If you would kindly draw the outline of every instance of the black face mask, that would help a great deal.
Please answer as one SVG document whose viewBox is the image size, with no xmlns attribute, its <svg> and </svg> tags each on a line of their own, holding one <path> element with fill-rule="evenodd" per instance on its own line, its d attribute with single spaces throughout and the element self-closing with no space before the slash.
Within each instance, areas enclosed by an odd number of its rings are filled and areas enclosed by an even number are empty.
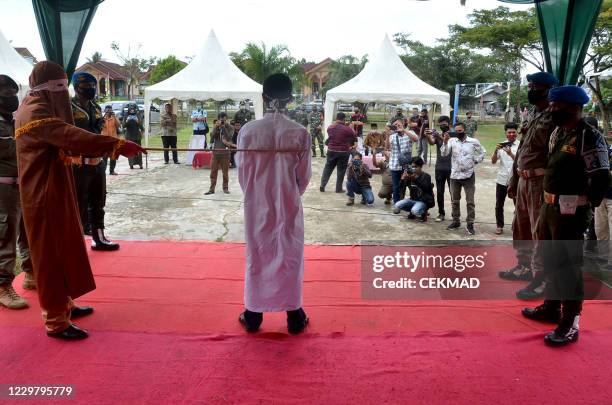
<svg viewBox="0 0 612 405">
<path fill-rule="evenodd" d="M 547 98 L 547 95 L 545 90 L 529 90 L 527 96 L 528 94 L 528 100 L 530 104 L 535 105 Z"/>
<path fill-rule="evenodd" d="M 19 105 L 19 101 L 17 96 L 10 96 L 6 97 L 4 96 L 0 96 L 0 104 L 2 107 L 2 109 L 10 113 L 15 112 L 17 109 Z"/>
<path fill-rule="evenodd" d="M 92 100 L 95 98 L 96 90 L 95 88 L 79 88 L 78 93 L 86 99 L 88 100 Z"/>
<path fill-rule="evenodd" d="M 552 117 L 551 116 L 554 125 L 557 126 L 564 126 L 569 120 L 570 122 L 571 117 L 570 113 L 564 110 L 556 110 L 551 113 Z"/>
<path fill-rule="evenodd" d="M 456 132 L 457 138 L 461 140 L 465 139 L 466 135 L 466 133 L 464 132 Z"/>
<path fill-rule="evenodd" d="M 450 128 L 449 126 L 445 125 L 444 126 L 440 126 L 441 131 L 444 132 L 448 132 Z"/>
</svg>

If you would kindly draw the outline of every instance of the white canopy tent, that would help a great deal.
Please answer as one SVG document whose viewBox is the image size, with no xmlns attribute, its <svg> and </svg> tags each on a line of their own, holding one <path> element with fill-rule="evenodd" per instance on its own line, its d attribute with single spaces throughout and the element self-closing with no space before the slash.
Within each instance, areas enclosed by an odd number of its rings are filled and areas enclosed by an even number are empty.
<svg viewBox="0 0 612 405">
<path fill-rule="evenodd" d="M 151 101 L 155 99 L 166 100 L 188 100 L 193 99 L 202 101 L 209 100 L 222 101 L 230 99 L 235 101 L 252 100 L 255 111 L 255 117 L 259 120 L 263 115 L 262 85 L 256 82 L 243 73 L 231 60 L 222 48 L 214 32 L 212 29 L 200 52 L 184 69 L 167 79 L 161 82 L 146 88 L 144 98 L 145 112 L 150 111 Z M 145 145 L 148 146 L 149 128 L 149 113 L 145 113 Z"/>
<path fill-rule="evenodd" d="M 29 77 L 34 67 L 29 63 L 19 54 L 15 50 L 0 31 L 0 73 L 11 77 L 19 85 L 20 89 L 18 95 L 20 100 L 26 95 L 29 89 Z"/>
<path fill-rule="evenodd" d="M 352 79 L 335 88 L 329 90 L 326 95 L 325 108 L 325 125 L 326 129 L 332 122 L 335 114 L 335 107 L 337 102 L 360 102 L 364 103 L 373 102 L 422 104 L 439 103 L 442 107 L 442 114 L 448 114 L 450 110 L 450 95 L 431 86 L 420 79 L 407 68 L 396 52 L 387 34 L 378 51 L 372 55 L 362 71 Z"/>
</svg>

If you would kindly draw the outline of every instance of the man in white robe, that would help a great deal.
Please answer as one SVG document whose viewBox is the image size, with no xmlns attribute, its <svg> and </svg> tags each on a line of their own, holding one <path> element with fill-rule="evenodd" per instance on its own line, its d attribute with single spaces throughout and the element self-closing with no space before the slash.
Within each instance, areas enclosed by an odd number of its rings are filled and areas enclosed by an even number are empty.
<svg viewBox="0 0 612 405">
<path fill-rule="evenodd" d="M 286 104 L 291 100 L 292 84 L 288 76 L 281 74 L 276 74 L 267 78 L 263 87 L 263 96 L 265 104 L 270 107 L 262 119 L 247 123 L 241 130 L 238 148 L 247 150 L 236 154 L 239 182 L 244 194 L 244 211 L 246 250 L 245 310 L 238 318 L 248 332 L 257 332 L 263 320 L 263 312 L 274 312 L 287 311 L 288 332 L 294 334 L 302 332 L 308 323 L 308 319 L 302 307 L 302 287 L 304 264 L 304 223 L 301 196 L 308 186 L 311 175 L 311 139 L 306 129 L 283 114 Z"/>
</svg>

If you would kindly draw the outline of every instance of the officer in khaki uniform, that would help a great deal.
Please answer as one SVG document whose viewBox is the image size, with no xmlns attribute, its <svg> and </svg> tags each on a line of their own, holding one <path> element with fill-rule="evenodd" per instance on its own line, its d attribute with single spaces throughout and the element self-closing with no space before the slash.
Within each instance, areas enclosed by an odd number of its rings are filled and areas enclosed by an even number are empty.
<svg viewBox="0 0 612 405">
<path fill-rule="evenodd" d="M 537 240 L 537 220 L 542 202 L 544 174 L 548 155 L 548 143 L 554 127 L 549 106 L 548 96 L 550 89 L 559 82 L 551 73 L 539 72 L 534 74 L 527 75 L 528 87 L 528 100 L 533 106 L 528 119 L 521 129 L 523 135 L 513 165 L 512 176 L 509 183 L 508 196 L 515 199 L 515 211 L 512 228 L 514 246 L 517 253 L 518 264 L 514 267 L 499 273 L 500 277 L 507 280 L 532 281 L 529 285 L 517 292 L 517 299 L 538 299 L 543 296 L 544 290 L 542 267 L 539 257 L 535 255 Z"/>
<path fill-rule="evenodd" d="M 28 289 L 35 289 L 36 285 L 32 270 L 32 264 L 29 253 L 29 249 L 21 215 L 15 140 L 13 113 L 18 108 L 18 100 L 17 96 L 18 86 L 12 79 L 4 75 L 0 75 L 0 305 L 13 309 L 19 309 L 28 307 L 27 301 L 17 294 L 13 288 L 12 283 L 15 277 L 16 255 L 16 248 L 18 244 L 21 261 L 21 267 L 25 274 L 23 288 Z"/>
<path fill-rule="evenodd" d="M 525 308 L 522 313 L 526 318 L 558 324 L 557 328 L 545 336 L 546 345 L 560 346 L 577 341 L 579 334 L 579 322 L 584 295 L 582 271 L 584 244 L 584 233 L 590 222 L 592 214 L 591 208 L 600 205 L 610 184 L 609 161 L 607 148 L 604 136 L 581 118 L 583 105 L 590 100 L 583 88 L 575 86 L 563 86 L 550 90 L 549 96 L 552 119 L 556 127 L 549 142 L 549 155 L 543 182 L 544 196 L 538 223 L 538 250 L 541 256 L 546 280 L 545 299 L 543 304 L 535 308 Z"/>
</svg>

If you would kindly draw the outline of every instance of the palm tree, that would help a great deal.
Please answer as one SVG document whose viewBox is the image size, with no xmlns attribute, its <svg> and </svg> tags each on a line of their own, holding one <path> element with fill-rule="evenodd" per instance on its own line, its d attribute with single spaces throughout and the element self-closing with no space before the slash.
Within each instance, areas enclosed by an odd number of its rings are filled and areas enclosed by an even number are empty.
<svg viewBox="0 0 612 405">
<path fill-rule="evenodd" d="M 87 62 L 90 63 L 94 63 L 98 62 L 102 60 L 102 55 L 100 52 L 96 51 L 92 56 L 87 58 Z"/>
<path fill-rule="evenodd" d="M 250 41 L 240 55 L 239 62 L 239 66 L 243 68 L 246 74 L 257 82 L 262 83 L 270 75 L 276 73 L 289 73 L 295 64 L 295 60 L 291 55 L 286 45 L 275 45 L 268 49 L 266 45 L 262 42 L 260 46 Z"/>
</svg>

